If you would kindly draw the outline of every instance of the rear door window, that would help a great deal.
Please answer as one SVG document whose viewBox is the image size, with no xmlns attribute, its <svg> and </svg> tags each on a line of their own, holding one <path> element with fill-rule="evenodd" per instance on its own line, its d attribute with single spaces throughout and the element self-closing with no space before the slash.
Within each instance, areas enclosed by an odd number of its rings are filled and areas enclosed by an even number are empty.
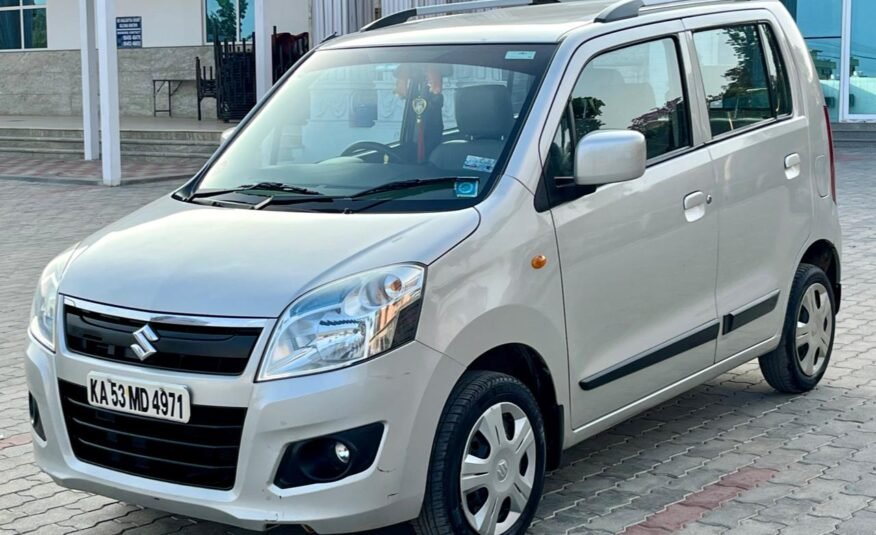
<svg viewBox="0 0 876 535">
<path fill-rule="evenodd" d="M 765 49 L 767 66 L 769 71 L 771 90 L 773 97 L 773 106 L 776 117 L 789 116 L 793 110 L 793 105 L 791 93 L 791 87 L 785 62 L 783 57 L 774 32 L 768 24 L 760 24 L 766 45 Z"/>
<path fill-rule="evenodd" d="M 765 49 L 762 37 L 761 25 L 753 23 L 694 32 L 694 42 L 701 70 L 707 104 L 712 135 L 716 137 L 755 125 L 789 113 L 791 108 L 790 94 L 785 67 L 775 46 Z"/>
</svg>

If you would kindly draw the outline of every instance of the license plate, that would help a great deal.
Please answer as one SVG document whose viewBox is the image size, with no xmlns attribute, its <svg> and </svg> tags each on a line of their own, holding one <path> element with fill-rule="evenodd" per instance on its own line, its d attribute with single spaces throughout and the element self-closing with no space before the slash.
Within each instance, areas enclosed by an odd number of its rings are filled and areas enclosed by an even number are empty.
<svg viewBox="0 0 876 535">
<path fill-rule="evenodd" d="M 89 373 L 88 378 L 88 401 L 90 405 L 121 412 L 185 423 L 189 421 L 191 409 L 190 393 L 184 386 L 166 385 L 121 379 L 98 373 Z"/>
</svg>

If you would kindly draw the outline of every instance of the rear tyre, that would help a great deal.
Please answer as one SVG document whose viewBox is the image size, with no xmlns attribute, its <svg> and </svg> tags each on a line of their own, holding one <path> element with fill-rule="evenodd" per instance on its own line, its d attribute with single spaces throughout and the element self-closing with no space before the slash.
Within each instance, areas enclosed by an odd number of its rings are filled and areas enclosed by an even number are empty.
<svg viewBox="0 0 876 535">
<path fill-rule="evenodd" d="M 781 342 L 775 350 L 761 357 L 759 361 L 762 372 L 767 382 L 778 391 L 786 393 L 798 393 L 808 391 L 817 385 L 825 373 L 832 353 L 835 331 L 835 299 L 831 283 L 825 273 L 815 265 L 801 264 L 795 274 L 788 305 Z"/>
<path fill-rule="evenodd" d="M 498 372 L 468 372 L 455 387 L 445 408 L 437 431 L 430 464 L 425 499 L 419 518 L 411 523 L 418 535 L 523 535 L 531 523 L 543 491 L 546 452 L 543 420 L 537 402 L 526 386 L 513 377 Z"/>
</svg>

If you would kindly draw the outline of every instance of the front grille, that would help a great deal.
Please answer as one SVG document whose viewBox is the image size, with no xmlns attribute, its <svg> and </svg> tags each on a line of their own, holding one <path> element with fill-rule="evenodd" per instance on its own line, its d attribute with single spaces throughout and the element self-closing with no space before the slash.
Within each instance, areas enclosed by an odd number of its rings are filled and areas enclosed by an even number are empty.
<svg viewBox="0 0 876 535">
<path fill-rule="evenodd" d="M 247 366 L 250 356 L 261 333 L 261 328 L 236 328 L 165 324 L 158 321 L 148 323 L 159 339 L 152 344 L 158 352 L 141 361 L 130 347 L 135 343 L 134 332 L 145 326 L 146 322 L 103 314 L 67 305 L 64 309 L 66 343 L 69 350 L 87 356 L 146 367 L 188 372 L 223 375 L 240 375 Z"/>
<path fill-rule="evenodd" d="M 233 489 L 246 408 L 238 408 L 192 405 L 190 422 L 181 423 L 116 412 L 88 405 L 86 387 L 59 380 L 62 407 L 71 445 L 75 456 L 83 462 L 142 477 L 190 486 L 226 490 Z"/>
</svg>

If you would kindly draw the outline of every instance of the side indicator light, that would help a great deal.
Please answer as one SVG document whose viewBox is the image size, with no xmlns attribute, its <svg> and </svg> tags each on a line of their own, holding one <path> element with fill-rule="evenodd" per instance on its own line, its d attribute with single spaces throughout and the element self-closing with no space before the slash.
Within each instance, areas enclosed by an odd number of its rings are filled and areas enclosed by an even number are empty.
<svg viewBox="0 0 876 535">
<path fill-rule="evenodd" d="M 543 255 L 538 255 L 533 257 L 531 261 L 531 265 L 535 270 L 541 269 L 547 265 L 548 261 L 547 257 Z"/>
</svg>

